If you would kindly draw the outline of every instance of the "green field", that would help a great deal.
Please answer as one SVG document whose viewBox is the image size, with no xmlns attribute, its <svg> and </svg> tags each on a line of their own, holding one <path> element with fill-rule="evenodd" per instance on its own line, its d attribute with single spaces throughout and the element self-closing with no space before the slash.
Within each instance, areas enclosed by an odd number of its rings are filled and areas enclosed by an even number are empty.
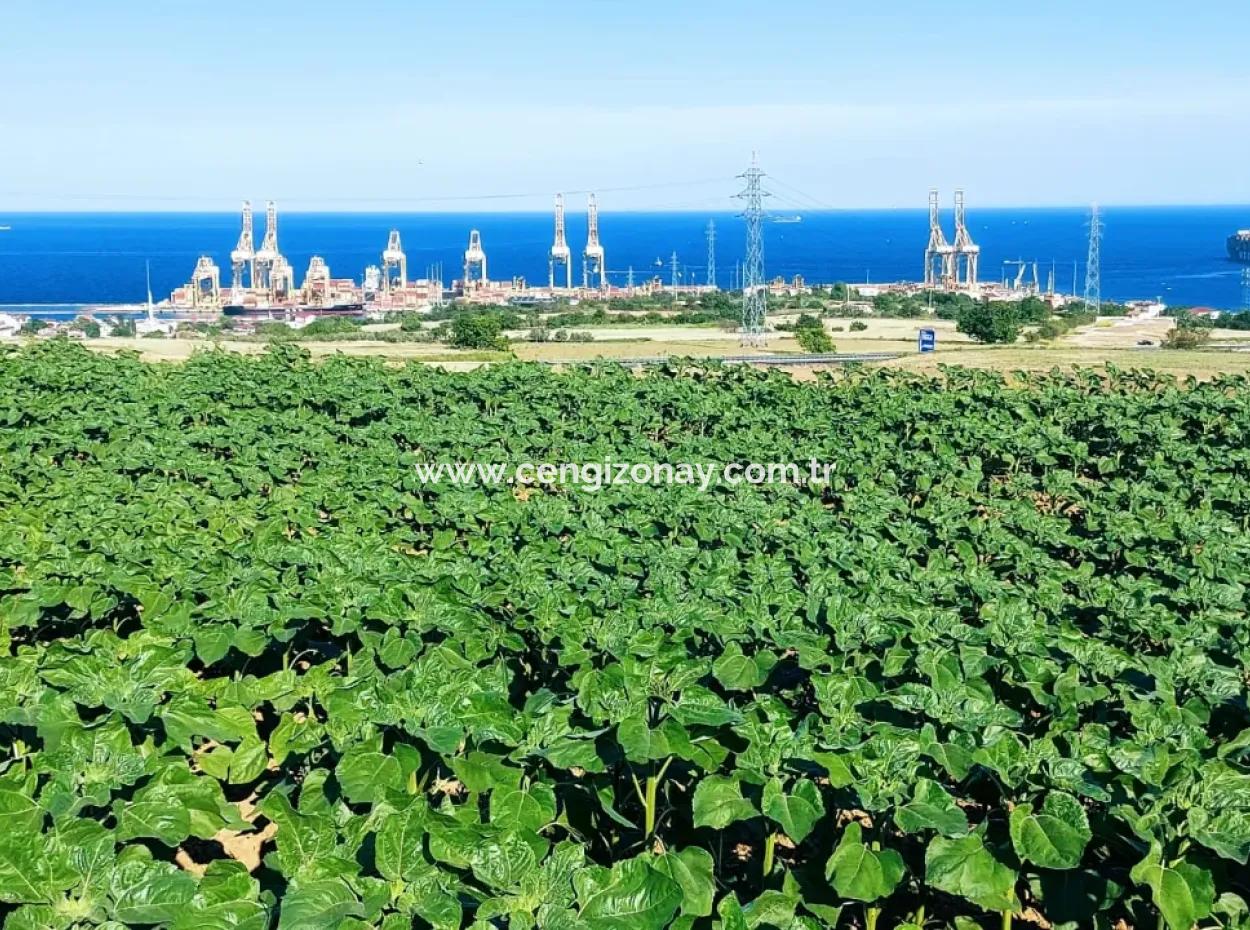
<svg viewBox="0 0 1250 930">
<path fill-rule="evenodd" d="M 823 930 L 1250 928 L 1250 622 L 1250 379 L 1230 374 L 1196 382 L 1139 370 L 1001 375 L 997 371 L 857 369 L 798 382 L 785 373 L 685 362 L 645 372 L 503 363 L 464 373 L 343 356 L 313 360 L 294 345 L 251 356 L 212 352 L 169 366 L 57 342 L 0 349 L 0 907 L 4 930 L 268 930 Z M 828 486 L 609 487 L 424 485 L 415 466 L 435 462 L 600 462 L 835 462 Z"/>
</svg>

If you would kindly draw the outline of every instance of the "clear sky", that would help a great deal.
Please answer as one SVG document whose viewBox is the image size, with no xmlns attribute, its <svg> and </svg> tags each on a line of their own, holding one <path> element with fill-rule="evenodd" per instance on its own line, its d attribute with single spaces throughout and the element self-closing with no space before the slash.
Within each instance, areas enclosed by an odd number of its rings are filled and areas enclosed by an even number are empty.
<svg viewBox="0 0 1250 930">
<path fill-rule="evenodd" d="M 546 209 L 553 191 L 599 189 L 604 209 L 712 209 L 726 200 L 754 148 L 764 169 L 801 205 L 848 207 L 924 206 L 928 187 L 967 188 L 970 206 L 1105 203 L 1250 203 L 1250 59 L 1246 0 L 947 0 L 756 0 L 600 0 L 532 2 L 517 0 L 299 0 L 1 0 L 0 5 L 0 210 L 231 209 L 242 199 L 278 198 L 285 209 Z"/>
</svg>

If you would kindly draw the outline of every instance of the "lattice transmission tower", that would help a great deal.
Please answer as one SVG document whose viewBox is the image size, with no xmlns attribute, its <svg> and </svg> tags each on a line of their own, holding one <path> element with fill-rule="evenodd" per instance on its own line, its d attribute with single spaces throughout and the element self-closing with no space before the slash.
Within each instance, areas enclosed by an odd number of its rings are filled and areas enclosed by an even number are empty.
<svg viewBox="0 0 1250 930">
<path fill-rule="evenodd" d="M 746 188 L 737 196 L 746 203 L 742 215 L 746 225 L 746 257 L 742 274 L 743 304 L 741 330 L 741 343 L 745 346 L 763 346 L 765 342 L 765 326 L 767 309 L 766 290 L 764 279 L 763 231 L 764 197 L 768 196 L 761 185 L 764 175 L 753 153 L 751 167 L 740 177 L 746 181 Z"/>
<path fill-rule="evenodd" d="M 716 287 L 716 262 L 715 253 L 716 229 L 714 220 L 709 220 L 706 231 L 708 255 L 707 262 L 707 275 L 706 280 L 707 286 L 712 288 Z"/>
<path fill-rule="evenodd" d="M 1099 206 L 1095 203 L 1092 207 L 1089 223 L 1089 239 L 1084 298 L 1087 312 L 1099 313 L 1101 308 L 1101 271 L 1100 266 L 1101 244 L 1103 228 Z"/>
</svg>

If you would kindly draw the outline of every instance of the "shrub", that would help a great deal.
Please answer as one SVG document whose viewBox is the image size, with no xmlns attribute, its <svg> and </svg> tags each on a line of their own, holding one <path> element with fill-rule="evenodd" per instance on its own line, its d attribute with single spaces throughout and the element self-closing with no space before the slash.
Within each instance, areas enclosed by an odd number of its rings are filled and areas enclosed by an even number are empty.
<svg viewBox="0 0 1250 930">
<path fill-rule="evenodd" d="M 794 331 L 796 339 L 801 347 L 808 353 L 829 353 L 834 351 L 835 347 L 829 335 L 825 330 L 823 324 L 820 319 L 808 314 L 802 314 L 794 324 Z"/>
<path fill-rule="evenodd" d="M 959 332 L 970 336 L 978 342 L 993 344 L 1007 344 L 1015 342 L 1021 331 L 1021 324 L 1013 306 L 1005 303 L 979 302 L 966 306 L 959 312 L 957 326 Z"/>
<path fill-rule="evenodd" d="M 502 334 L 502 328 L 499 316 L 494 314 L 465 313 L 455 318 L 451 325 L 449 344 L 456 348 L 486 350 L 506 350 L 509 342 Z"/>
<path fill-rule="evenodd" d="M 855 320 L 850 323 L 849 328 L 851 332 L 861 332 L 868 329 L 868 324 L 861 320 Z"/>
</svg>

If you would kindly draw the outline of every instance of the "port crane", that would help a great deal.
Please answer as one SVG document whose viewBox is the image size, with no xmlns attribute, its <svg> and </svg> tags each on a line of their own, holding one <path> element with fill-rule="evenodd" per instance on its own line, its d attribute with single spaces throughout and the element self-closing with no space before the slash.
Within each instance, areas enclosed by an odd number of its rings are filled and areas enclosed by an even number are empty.
<svg viewBox="0 0 1250 930">
<path fill-rule="evenodd" d="M 587 216 L 588 230 L 587 243 L 583 252 L 583 288 L 589 289 L 592 278 L 598 276 L 598 289 L 602 290 L 606 287 L 605 265 L 605 251 L 600 241 L 597 202 L 593 193 L 588 196 Z"/>
<path fill-rule="evenodd" d="M 466 294 L 472 289 L 480 289 L 488 281 L 487 272 L 487 259 L 482 244 L 479 230 L 473 229 L 470 234 L 468 247 L 464 254 L 464 264 L 463 287 Z"/>
<path fill-rule="evenodd" d="M 231 281 L 231 302 L 238 305 L 242 302 L 244 286 L 243 279 L 246 271 L 247 277 L 247 287 L 254 288 L 256 284 L 255 277 L 255 253 L 253 233 L 253 215 L 250 201 L 244 201 L 242 207 L 242 223 L 240 235 L 235 248 L 231 253 L 232 276 Z"/>
<path fill-rule="evenodd" d="M 565 223 L 565 210 L 563 194 L 556 194 L 555 198 L 554 233 L 554 239 L 549 255 L 549 288 L 554 292 L 556 284 L 556 267 L 561 264 L 564 268 L 565 286 L 566 290 L 572 290 L 572 279 L 571 250 L 567 243 Z"/>
<path fill-rule="evenodd" d="M 1027 290 L 1031 293 L 1041 294 L 1038 266 L 1038 261 L 1029 262 L 1024 260 L 1003 260 L 1004 269 L 1009 266 L 1016 266 L 1017 272 L 1014 280 L 1010 287 L 1016 291 Z M 1031 266 L 1033 279 L 1031 285 L 1026 283 L 1026 277 Z M 1004 286 L 1006 286 L 1006 278 L 1007 272 L 1004 270 Z"/>
<path fill-rule="evenodd" d="M 393 269 L 398 271 L 398 287 L 402 290 L 407 287 L 407 270 L 406 257 L 401 244 L 400 232 L 396 229 L 390 231 L 386 248 L 382 254 L 382 265 L 383 287 L 384 293 L 390 294 L 395 280 L 392 275 Z"/>
<path fill-rule="evenodd" d="M 215 307 L 219 305 L 220 299 L 220 272 L 218 267 L 208 255 L 202 255 L 197 261 L 191 280 L 191 298 L 193 307 L 197 308 L 202 306 Z"/>
<path fill-rule="evenodd" d="M 323 257 L 319 256 L 312 256 L 310 263 L 306 272 L 302 292 L 302 298 L 306 303 L 324 306 L 331 302 L 331 276 L 330 271 Z"/>
<path fill-rule="evenodd" d="M 277 209 L 274 201 L 268 201 L 266 207 L 266 228 L 262 243 L 254 258 L 252 286 L 253 290 L 266 290 L 272 298 L 277 289 L 276 285 L 283 284 L 286 276 L 294 277 L 279 250 L 278 241 Z"/>
<path fill-rule="evenodd" d="M 941 225 L 939 201 L 939 191 L 934 189 L 929 191 L 929 241 L 926 248 L 924 282 L 925 286 L 931 288 L 936 286 L 953 287 L 955 276 L 955 255 L 954 248 L 947 240 Z"/>
<path fill-rule="evenodd" d="M 953 272 L 955 285 L 965 287 L 970 290 L 976 289 L 978 281 L 978 269 L 980 253 L 980 247 L 975 244 L 966 225 L 965 199 L 963 190 L 956 190 L 955 195 L 955 237 L 953 245 Z"/>
</svg>

